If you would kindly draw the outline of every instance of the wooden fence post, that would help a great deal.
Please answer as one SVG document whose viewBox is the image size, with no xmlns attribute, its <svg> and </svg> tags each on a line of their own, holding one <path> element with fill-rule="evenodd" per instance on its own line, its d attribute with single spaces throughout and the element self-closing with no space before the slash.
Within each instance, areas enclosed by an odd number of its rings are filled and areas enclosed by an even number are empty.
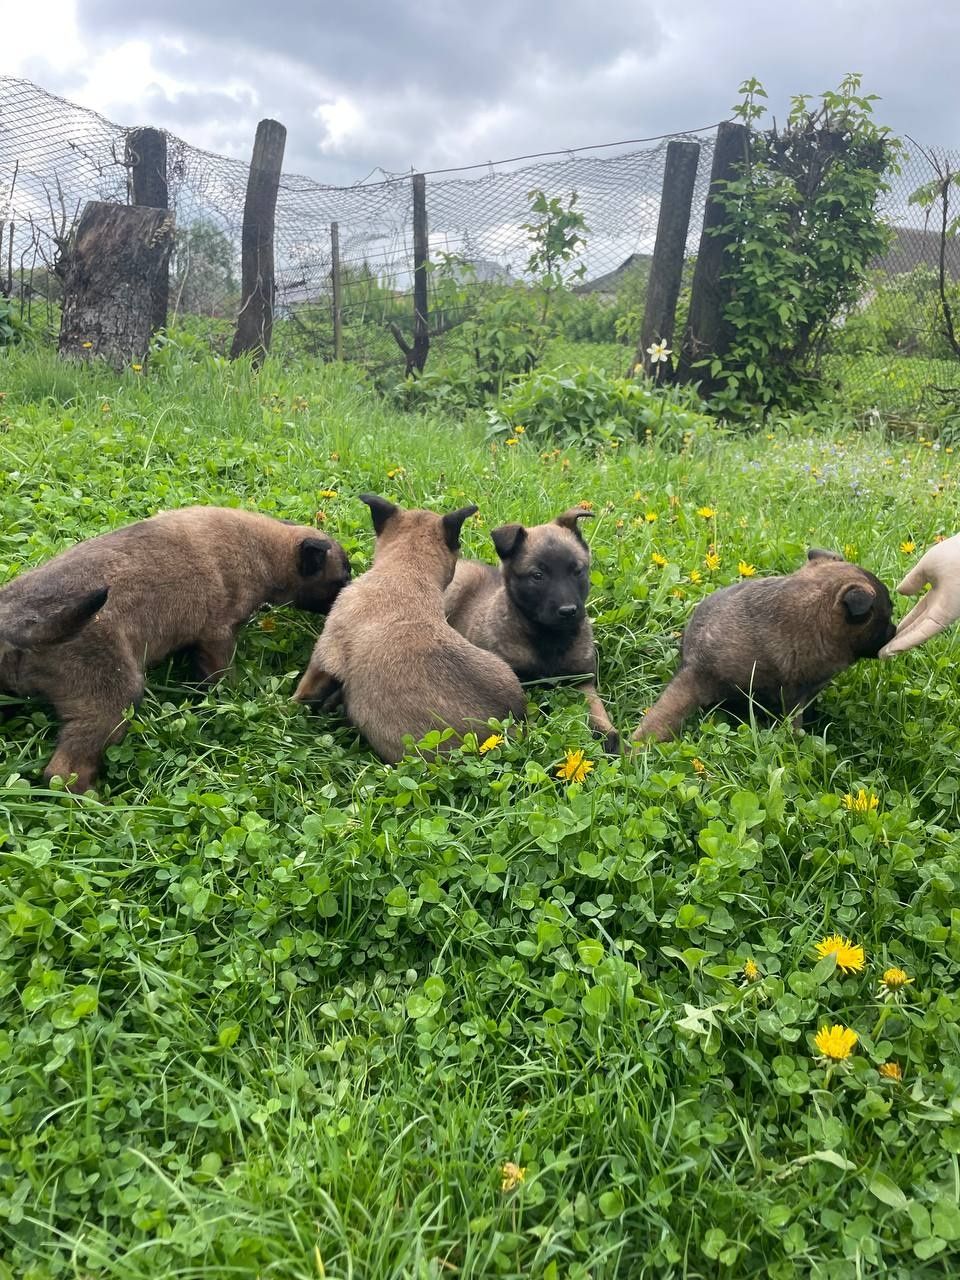
<svg viewBox="0 0 960 1280">
<path fill-rule="evenodd" d="M 258 124 L 249 173 L 244 210 L 241 249 L 241 305 L 231 351 L 231 359 L 250 351 L 255 367 L 259 366 L 270 346 L 272 334 L 275 281 L 274 232 L 276 204 L 287 130 L 277 121 L 265 119 Z"/>
<path fill-rule="evenodd" d="M 676 307 L 682 279 L 692 198 L 700 154 L 700 143 L 688 140 L 670 140 L 667 148 L 656 239 L 647 290 L 644 315 L 634 367 L 641 366 L 648 375 L 654 371 L 646 348 L 658 342 L 670 345 L 673 339 Z"/>
<path fill-rule="evenodd" d="M 334 221 L 331 225 L 331 258 L 332 262 L 331 271 L 334 350 L 334 359 L 340 362 L 343 358 L 341 303 L 341 279 L 338 222 Z"/>
<path fill-rule="evenodd" d="M 125 138 L 125 162 L 129 176 L 128 185 L 130 201 L 133 205 L 167 210 L 169 206 L 167 171 L 167 140 L 164 131 L 151 128 L 136 128 L 128 131 Z M 150 332 L 166 327 L 169 296 L 169 271 L 167 263 L 155 279 Z"/>
<path fill-rule="evenodd" d="M 424 368 L 429 350 L 429 328 L 427 267 L 429 248 L 426 204 L 425 175 L 416 173 L 412 178 L 413 196 L 414 271 L 414 334 L 413 347 L 407 358 L 407 372 L 411 373 L 414 368 L 420 373 Z"/>
<path fill-rule="evenodd" d="M 714 233 L 726 220 L 727 215 L 719 199 L 723 184 L 736 178 L 749 153 L 749 133 L 745 125 L 727 121 L 720 124 L 718 128 L 702 231 L 692 285 L 690 308 L 681 350 L 678 378 L 683 381 L 700 381 L 706 389 L 711 383 L 708 367 L 694 368 L 695 362 L 722 354 L 728 339 L 724 331 L 723 314 L 729 295 L 729 284 L 723 278 L 728 265 L 726 251 L 732 241 L 732 236 Z"/>
</svg>

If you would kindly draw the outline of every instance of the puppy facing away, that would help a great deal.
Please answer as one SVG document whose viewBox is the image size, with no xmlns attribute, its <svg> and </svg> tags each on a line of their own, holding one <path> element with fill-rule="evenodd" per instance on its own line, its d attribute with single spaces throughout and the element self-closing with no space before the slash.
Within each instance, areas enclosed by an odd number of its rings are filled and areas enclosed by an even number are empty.
<svg viewBox="0 0 960 1280">
<path fill-rule="evenodd" d="M 25 573 L 0 590 L 0 617 L 36 619 L 57 600 L 69 614 L 71 600 L 92 611 L 99 593 L 96 617 L 64 643 L 0 654 L 0 689 L 17 696 L 41 696 L 52 704 L 62 724 L 57 748 L 44 773 L 45 780 L 77 774 L 71 789 L 82 793 L 93 784 L 104 747 L 121 740 L 126 728 L 124 710 L 142 698 L 145 669 L 176 651 L 190 650 L 198 679 L 211 685 L 230 665 L 238 629 L 260 605 L 290 603 L 312 612 L 325 613 L 350 576 L 348 559 L 340 545 L 314 529 L 239 510 L 210 507 L 193 507 L 164 513 L 73 546 L 44 565 Z"/>
<path fill-rule="evenodd" d="M 894 635 L 891 600 L 886 587 L 875 576 L 832 552 L 810 549 L 806 565 L 789 575 L 743 581 L 712 593 L 695 607 L 683 637 L 679 670 L 653 707 L 648 711 L 633 735 L 634 740 L 672 738 L 693 709 L 721 704 L 741 716 L 747 712 L 750 698 L 771 715 L 794 714 L 793 727 L 800 728 L 803 710 L 833 677 L 861 658 L 876 658 L 881 647 Z"/>
<path fill-rule="evenodd" d="M 584 610 L 589 586 L 590 551 L 580 532 L 579 521 L 593 516 L 589 510 L 574 507 L 545 524 L 529 528 L 510 523 L 492 531 L 492 540 L 502 563 L 500 568 L 478 561 L 460 560 L 443 600 L 449 624 L 474 644 L 501 656 L 523 682 L 582 677 L 592 730 L 603 739 L 607 752 L 619 750 L 619 738 L 596 688 L 597 660 L 591 623 Z"/>
<path fill-rule="evenodd" d="M 446 622 L 442 594 L 454 575 L 462 524 L 478 509 L 473 505 L 442 516 L 425 510 L 405 510 L 376 495 L 360 495 L 370 510 L 377 539 L 372 567 L 345 590 L 335 604 L 294 696 L 295 701 L 330 706 L 342 699 L 345 714 L 384 762 L 395 763 L 403 756 L 405 734 L 418 740 L 430 731 L 450 726 L 460 738 L 469 730 L 480 734 L 489 719 L 524 718 L 525 698 L 517 677 L 502 659 L 469 643 Z"/>
</svg>

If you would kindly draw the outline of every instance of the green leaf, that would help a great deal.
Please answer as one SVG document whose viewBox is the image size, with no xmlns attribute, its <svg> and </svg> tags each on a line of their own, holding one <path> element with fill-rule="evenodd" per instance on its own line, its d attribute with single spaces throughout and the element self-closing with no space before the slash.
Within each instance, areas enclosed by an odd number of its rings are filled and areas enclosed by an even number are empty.
<svg viewBox="0 0 960 1280">
<path fill-rule="evenodd" d="M 878 1171 L 872 1177 L 867 1185 L 870 1192 L 883 1203 L 894 1209 L 905 1209 L 908 1202 L 906 1195 L 887 1175 Z"/>
<path fill-rule="evenodd" d="M 598 1204 L 603 1217 L 610 1220 L 620 1217 L 624 1210 L 624 1199 L 622 1191 L 619 1188 L 602 1193 L 599 1198 Z"/>
</svg>

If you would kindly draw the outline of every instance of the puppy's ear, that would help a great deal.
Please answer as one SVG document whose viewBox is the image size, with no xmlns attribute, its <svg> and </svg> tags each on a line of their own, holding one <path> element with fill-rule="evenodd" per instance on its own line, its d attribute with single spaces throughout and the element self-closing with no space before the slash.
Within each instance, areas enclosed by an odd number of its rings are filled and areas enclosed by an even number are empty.
<svg viewBox="0 0 960 1280">
<path fill-rule="evenodd" d="M 586 518 L 594 518 L 593 512 L 581 507 L 577 507 L 568 510 L 555 517 L 553 523 L 558 526 L 574 533 L 583 542 L 579 526 L 579 521 Z"/>
<path fill-rule="evenodd" d="M 109 588 L 102 587 L 78 596 L 68 597 L 65 601 L 60 597 L 35 599 L 26 609 L 10 605 L 0 606 L 0 640 L 16 648 L 41 648 L 71 639 L 106 603 Z"/>
<path fill-rule="evenodd" d="M 394 504 L 376 494 L 360 494 L 360 500 L 370 507 L 375 533 L 379 536 L 390 518 L 401 509 Z"/>
<path fill-rule="evenodd" d="M 853 624 L 860 624 L 869 616 L 876 602 L 876 594 L 872 589 L 860 582 L 849 584 L 842 589 L 839 596 L 839 601 L 843 607 L 848 621 Z"/>
<path fill-rule="evenodd" d="M 825 560 L 839 562 L 844 562 L 844 557 L 840 554 L 829 550 L 817 548 L 809 548 L 807 552 L 807 558 L 808 562 L 820 560 Z"/>
<path fill-rule="evenodd" d="M 507 560 L 517 553 L 527 536 L 527 530 L 520 524 L 508 524 L 497 528 L 491 532 L 491 537 L 500 560 Z"/>
<path fill-rule="evenodd" d="M 297 561 L 298 573 L 303 577 L 311 577 L 323 571 L 330 545 L 317 538 L 305 537 L 300 543 L 297 550 Z"/>
<path fill-rule="evenodd" d="M 478 506 L 470 505 L 444 515 L 442 521 L 444 539 L 449 550 L 455 553 L 459 551 L 461 530 L 464 522 L 478 511 Z"/>
</svg>

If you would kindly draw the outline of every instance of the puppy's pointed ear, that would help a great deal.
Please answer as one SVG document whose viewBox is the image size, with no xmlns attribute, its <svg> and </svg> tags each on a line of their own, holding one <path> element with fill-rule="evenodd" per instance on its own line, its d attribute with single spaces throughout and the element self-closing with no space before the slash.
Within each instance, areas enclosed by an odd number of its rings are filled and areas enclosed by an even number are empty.
<svg viewBox="0 0 960 1280">
<path fill-rule="evenodd" d="M 108 587 L 102 587 L 65 600 L 57 597 L 36 599 L 25 608 L 9 605 L 0 606 L 0 640 L 16 648 L 41 648 L 69 640 L 107 603 Z"/>
<path fill-rule="evenodd" d="M 491 532 L 491 537 L 500 560 L 506 560 L 515 555 L 527 537 L 527 530 L 520 524 L 508 524 L 497 528 Z"/>
<path fill-rule="evenodd" d="M 306 536 L 300 543 L 297 550 L 297 557 L 298 573 L 303 577 L 311 577 L 322 572 L 330 548 L 328 544 L 320 539 Z"/>
<path fill-rule="evenodd" d="M 840 554 L 836 552 L 824 549 L 816 548 L 809 548 L 807 552 L 807 558 L 808 562 L 820 560 L 824 560 L 840 562 L 844 562 L 844 557 Z"/>
<path fill-rule="evenodd" d="M 555 517 L 553 524 L 573 532 L 582 542 L 583 540 L 579 525 L 579 521 L 586 518 L 594 518 L 594 513 L 586 508 L 579 507 L 568 510 Z"/>
<path fill-rule="evenodd" d="M 449 550 L 455 553 L 459 551 L 461 530 L 464 522 L 478 511 L 478 506 L 470 505 L 444 515 L 442 519 L 442 523 L 445 542 Z"/>
<path fill-rule="evenodd" d="M 849 583 L 839 592 L 839 602 L 843 607 L 848 621 L 852 624 L 860 624 L 869 616 L 876 602 L 876 593 L 868 586 L 860 582 Z"/>
<path fill-rule="evenodd" d="M 382 532 L 388 520 L 401 509 L 394 504 L 376 494 L 361 494 L 359 499 L 370 507 L 375 533 L 379 536 Z"/>
</svg>

